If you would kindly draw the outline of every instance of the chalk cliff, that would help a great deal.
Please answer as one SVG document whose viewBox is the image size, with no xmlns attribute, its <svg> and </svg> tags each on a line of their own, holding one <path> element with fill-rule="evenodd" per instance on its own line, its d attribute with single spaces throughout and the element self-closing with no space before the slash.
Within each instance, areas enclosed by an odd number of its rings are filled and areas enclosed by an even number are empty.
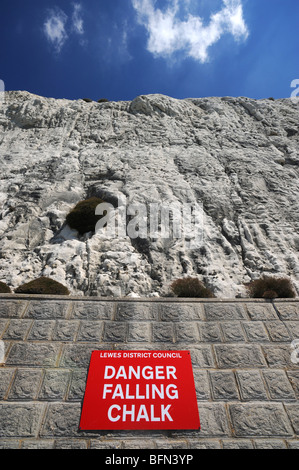
<svg viewBox="0 0 299 470">
<path fill-rule="evenodd" d="M 76 295 L 139 296 L 166 295 L 172 280 L 185 275 L 196 275 L 220 297 L 226 298 L 245 295 L 243 284 L 263 273 L 290 276 L 299 294 L 299 160 L 298 105 L 290 99 L 274 99 L 255 100 L 243 97 L 199 98 L 179 100 L 157 94 L 136 97 L 132 102 L 85 102 L 46 98 L 19 91 L 5 93 L 5 101 L 0 104 L 0 148 L 1 170 L 0 207 L 0 279 L 14 288 L 41 275 L 48 276 L 64 284 Z M 170 205 L 174 203 L 203 207 L 202 242 L 193 249 L 184 238 L 156 238 L 106 237 L 90 232 L 81 236 L 65 224 L 66 214 L 81 200 L 95 195 L 114 205 L 116 218 L 119 210 L 115 201 L 121 196 L 128 206 L 134 203 Z"/>
</svg>

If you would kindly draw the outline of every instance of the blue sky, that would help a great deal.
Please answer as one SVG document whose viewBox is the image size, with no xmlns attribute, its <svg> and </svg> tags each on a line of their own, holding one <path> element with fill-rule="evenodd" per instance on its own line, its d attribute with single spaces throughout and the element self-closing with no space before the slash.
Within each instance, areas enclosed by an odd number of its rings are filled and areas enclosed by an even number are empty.
<svg viewBox="0 0 299 470">
<path fill-rule="evenodd" d="M 252 98 L 289 97 L 292 91 L 291 82 L 299 77 L 299 0 L 69 0 L 1 0 L 0 13 L 0 80 L 4 81 L 6 90 L 25 90 L 43 96 L 72 99 L 89 98 L 96 100 L 106 98 L 113 101 L 130 100 L 141 94 L 160 93 L 177 98 L 213 96 L 247 96 Z"/>
</svg>

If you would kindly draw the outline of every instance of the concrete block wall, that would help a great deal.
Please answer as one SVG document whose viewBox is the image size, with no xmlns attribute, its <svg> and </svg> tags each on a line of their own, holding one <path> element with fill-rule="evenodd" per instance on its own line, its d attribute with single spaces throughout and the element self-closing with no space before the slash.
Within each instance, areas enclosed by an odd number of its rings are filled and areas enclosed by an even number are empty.
<svg viewBox="0 0 299 470">
<path fill-rule="evenodd" d="M 219 449 L 238 448 L 261 449 L 269 448 L 288 449 L 299 449 L 299 362 L 294 361 L 293 341 L 299 338 L 299 300 L 277 300 L 273 302 L 247 299 L 230 300 L 166 299 L 117 299 L 13 295 L 1 294 L 0 299 L 0 340 L 4 350 L 0 372 L 0 449 Z M 79 423 L 90 357 L 93 350 L 188 350 L 191 354 L 202 431 L 109 431 L 87 432 L 79 431 Z"/>
</svg>

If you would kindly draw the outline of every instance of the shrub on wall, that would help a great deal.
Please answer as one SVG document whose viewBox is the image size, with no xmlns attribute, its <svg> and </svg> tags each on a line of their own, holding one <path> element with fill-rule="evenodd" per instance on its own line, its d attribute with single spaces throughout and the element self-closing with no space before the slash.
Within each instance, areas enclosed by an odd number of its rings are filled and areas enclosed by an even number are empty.
<svg viewBox="0 0 299 470">
<path fill-rule="evenodd" d="M 267 299 L 280 298 L 295 298 L 296 294 L 292 285 L 291 281 L 287 278 L 276 278 L 268 276 L 264 276 L 259 279 L 252 281 L 245 286 L 250 297 L 255 298 L 263 298 Z"/>
<path fill-rule="evenodd" d="M 34 280 L 24 284 L 18 287 L 15 291 L 15 293 L 20 294 L 37 294 L 58 295 L 68 295 L 70 294 L 69 290 L 65 286 L 58 282 L 52 279 L 45 277 L 41 277 Z"/>
<path fill-rule="evenodd" d="M 11 290 L 9 286 L 5 283 L 0 281 L 0 293 L 11 293 Z"/>
<path fill-rule="evenodd" d="M 96 197 L 91 197 L 91 198 L 81 201 L 70 211 L 66 218 L 67 224 L 72 228 L 77 230 L 80 235 L 91 231 L 95 232 L 96 223 L 103 216 L 95 215 L 95 210 L 98 204 L 105 202 L 101 199 Z"/>
<path fill-rule="evenodd" d="M 170 287 L 174 295 L 178 297 L 201 298 L 211 298 L 215 297 L 211 290 L 205 287 L 204 285 L 198 278 L 186 277 L 187 278 L 178 279 L 173 282 Z"/>
</svg>

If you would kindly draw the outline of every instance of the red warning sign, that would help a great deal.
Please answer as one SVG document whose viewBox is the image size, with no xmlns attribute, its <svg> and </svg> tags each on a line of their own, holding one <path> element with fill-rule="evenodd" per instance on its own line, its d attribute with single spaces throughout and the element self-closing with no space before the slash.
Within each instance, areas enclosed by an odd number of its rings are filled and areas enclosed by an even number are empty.
<svg viewBox="0 0 299 470">
<path fill-rule="evenodd" d="M 189 351 L 92 351 L 80 423 L 80 430 L 128 430 L 137 429 L 141 430 L 150 429 L 200 429 L 200 424 L 190 353 Z"/>
</svg>

